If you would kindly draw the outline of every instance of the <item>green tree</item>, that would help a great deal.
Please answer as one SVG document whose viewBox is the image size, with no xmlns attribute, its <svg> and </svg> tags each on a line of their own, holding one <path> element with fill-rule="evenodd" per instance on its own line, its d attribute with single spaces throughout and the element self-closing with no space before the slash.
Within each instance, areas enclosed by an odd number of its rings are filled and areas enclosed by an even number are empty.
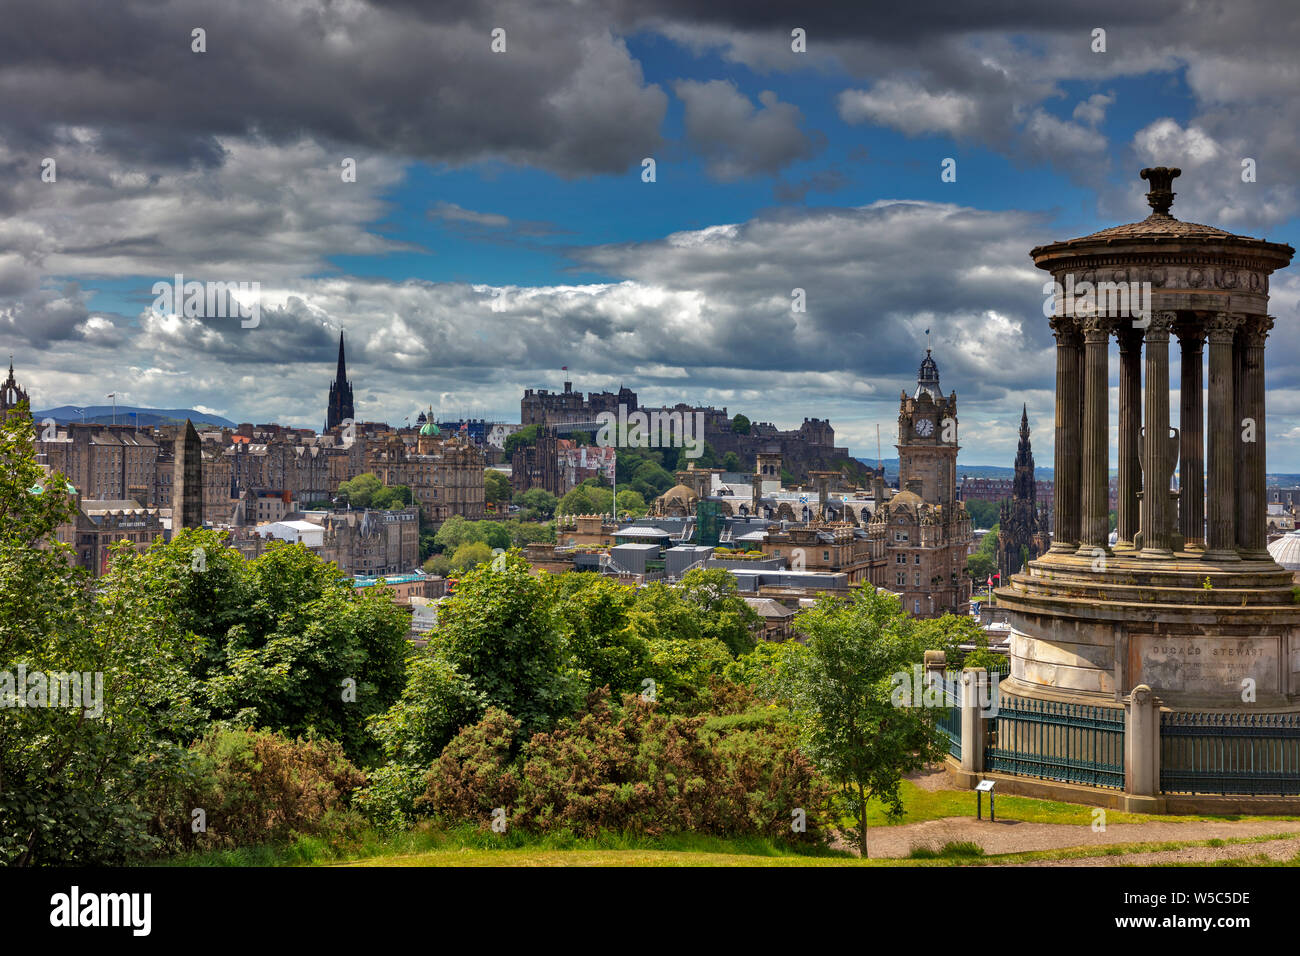
<svg viewBox="0 0 1300 956">
<path fill-rule="evenodd" d="M 653 677 L 650 643 L 630 629 L 629 613 L 636 603 L 636 589 L 597 575 L 567 574 L 552 577 L 549 581 L 552 591 L 550 598 L 556 608 L 557 620 L 576 667 L 591 689 L 606 686 L 616 695 L 632 691 L 641 692 L 644 678 Z"/>
<path fill-rule="evenodd" d="M 484 473 L 485 493 L 485 501 L 495 504 L 498 511 L 505 511 L 507 505 L 511 503 L 512 493 L 509 479 L 500 471 L 493 469 L 485 469 Z"/>
<path fill-rule="evenodd" d="M 976 583 L 984 584 L 996 569 L 996 561 L 994 556 L 984 551 L 978 551 L 968 556 L 966 566 L 967 572 Z"/>
<path fill-rule="evenodd" d="M 493 550 L 487 543 L 480 541 L 467 541 L 459 546 L 455 551 L 450 561 L 451 568 L 458 571 L 468 570 L 493 559 Z"/>
<path fill-rule="evenodd" d="M 514 503 L 520 507 L 526 517 L 535 520 L 539 518 L 549 518 L 555 515 L 558 502 L 557 498 L 549 492 L 540 488 L 532 488 L 515 496 Z"/>
<path fill-rule="evenodd" d="M 486 698 L 434 647 L 415 652 L 408 661 L 406 684 L 399 699 L 386 711 L 371 718 L 369 728 L 382 747 L 385 764 L 371 775 L 369 785 L 359 796 L 359 807 L 372 821 L 382 826 L 396 828 L 408 825 L 414 814 L 414 801 L 424 789 L 424 777 L 447 743 L 464 727 L 477 721 L 487 707 Z"/>
<path fill-rule="evenodd" d="M 1000 503 L 996 502 L 977 500 L 967 500 L 963 502 L 966 510 L 971 517 L 973 528 L 986 528 L 997 523 L 1000 511 Z"/>
<path fill-rule="evenodd" d="M 539 425 L 529 425 L 507 436 L 503 444 L 504 458 L 509 461 L 519 448 L 534 445 L 539 437 L 541 429 Z"/>
<path fill-rule="evenodd" d="M 0 865 L 115 865 L 138 858 L 156 844 L 142 806 L 148 788 L 180 775 L 185 754 L 176 742 L 195 732 L 202 717 L 192 705 L 193 683 L 186 666 L 191 653 L 186 635 L 157 612 L 158 597 L 135 591 L 122 575 L 111 575 L 92 584 L 86 572 L 72 566 L 71 548 L 56 541 L 56 529 L 76 513 L 64 476 L 46 476 L 35 458 L 33 425 L 24 405 L 0 420 L 0 670 L 11 676 L 0 685 L 6 706 L 0 708 Z M 55 702 L 60 687 L 82 690 L 79 702 L 65 696 L 62 706 L 39 706 Z M 113 568 L 135 552 L 125 543 L 114 550 Z M 27 675 L 24 687 L 14 680 L 20 666 Z M 77 674 L 76 684 L 49 676 Z M 30 706 L 9 706 L 19 693 Z"/>
<path fill-rule="evenodd" d="M 319 734 L 339 742 L 352 760 L 365 763 L 377 756 L 376 744 L 366 728 L 367 718 L 390 707 L 404 684 L 409 616 L 385 592 L 372 588 L 359 597 L 333 564 L 326 564 L 301 544 L 275 544 L 246 566 L 247 614 L 218 639 L 222 663 L 203 683 L 201 691 L 214 716 L 245 726 L 265 727 L 292 736 Z M 154 565 L 166 565 L 176 558 L 164 545 L 146 556 Z"/>
<path fill-rule="evenodd" d="M 461 579 L 452 598 L 440 605 L 439 620 L 430 643 L 458 673 L 464 675 L 489 704 L 499 707 L 521 721 L 527 735 L 547 729 L 556 718 L 576 710 L 581 683 L 566 664 L 563 641 L 546 594 L 546 585 L 530 573 L 530 565 L 516 552 L 510 552 L 500 568 L 491 563 L 479 565 Z"/>
<path fill-rule="evenodd" d="M 453 515 L 442 523 L 434 537 L 435 548 L 443 552 L 454 552 L 457 547 L 471 539 L 473 523 L 460 515 Z"/>
<path fill-rule="evenodd" d="M 375 492 L 371 497 L 369 507 L 382 510 L 399 510 L 410 506 L 413 496 L 410 488 L 404 484 L 388 487 L 384 487 Z"/>
<path fill-rule="evenodd" d="M 923 659 L 923 645 L 895 595 L 864 587 L 848 602 L 825 598 L 796 617 L 796 628 L 806 639 L 804 650 L 783 658 L 781 670 L 770 673 L 764 685 L 771 695 L 788 701 L 799 722 L 806 752 L 841 790 L 859 823 L 855 843 L 866 855 L 867 805 L 872 796 L 880 799 L 891 816 L 902 815 L 900 790 L 902 774 L 920 769 L 942 755 L 933 728 L 933 712 L 918 708 L 894 707 L 891 696 L 894 675 L 908 672 Z"/>
<path fill-rule="evenodd" d="M 635 490 L 619 490 L 618 495 L 618 514 L 628 513 L 635 517 L 639 517 L 645 514 L 648 510 L 647 504 L 643 496 Z"/>
<path fill-rule="evenodd" d="M 740 594 L 735 577 L 726 570 L 697 568 L 687 572 L 677 587 L 684 601 L 698 611 L 702 636 L 720 640 L 734 657 L 753 650 L 755 643 L 754 631 L 761 620 Z"/>
<path fill-rule="evenodd" d="M 371 502 L 374 495 L 382 490 L 384 486 L 380 478 L 373 473 L 367 472 L 359 475 L 353 479 L 340 483 L 338 493 L 340 498 L 346 498 L 351 507 L 362 508 L 371 507 Z"/>
<path fill-rule="evenodd" d="M 739 456 L 734 451 L 729 451 L 723 456 L 722 465 L 723 469 L 728 472 L 739 472 L 741 468 L 741 464 Z"/>
<path fill-rule="evenodd" d="M 732 420 L 732 431 L 737 434 L 749 434 L 751 429 L 751 423 L 749 419 L 742 414 L 737 413 Z"/>
</svg>

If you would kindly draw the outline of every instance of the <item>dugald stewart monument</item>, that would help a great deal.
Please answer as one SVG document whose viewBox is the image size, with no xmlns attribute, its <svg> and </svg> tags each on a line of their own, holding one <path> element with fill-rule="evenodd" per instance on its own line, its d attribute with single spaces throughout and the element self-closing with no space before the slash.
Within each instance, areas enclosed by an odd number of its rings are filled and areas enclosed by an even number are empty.
<svg viewBox="0 0 1300 956">
<path fill-rule="evenodd" d="M 1012 626 L 1011 675 L 1001 686 L 1009 702 L 1036 701 L 1040 707 L 1082 704 L 1130 708 L 1123 766 L 1127 793 L 1215 792 L 1214 781 L 1198 786 L 1196 755 L 1180 757 L 1171 744 L 1192 716 L 1202 728 L 1221 725 L 1231 764 L 1294 777 L 1296 740 L 1285 741 L 1279 766 L 1278 734 L 1257 729 L 1293 724 L 1300 707 L 1300 611 L 1291 574 L 1273 561 L 1265 547 L 1265 346 L 1274 320 L 1268 314 L 1270 274 L 1291 264 L 1294 248 L 1176 219 L 1171 212 L 1177 168 L 1143 168 L 1152 213 L 1142 221 L 1035 248 L 1029 253 L 1056 288 L 1050 321 L 1056 339 L 1054 532 L 1050 549 L 995 593 Z M 1118 423 L 1118 501 L 1116 534 L 1110 534 L 1108 500 L 1112 411 Z M 1177 425 L 1171 420 L 1170 339 L 1182 350 Z M 1108 383 L 1111 340 L 1117 342 L 1119 362 L 1118 410 L 1110 408 Z M 1169 785 L 1180 760 L 1189 776 L 1179 787 Z M 1025 732 L 998 744 L 1025 747 Z M 1203 381 L 1204 350 L 1208 351 L 1208 381 Z M 1082 305 L 1068 290 L 1088 292 Z"/>
</svg>

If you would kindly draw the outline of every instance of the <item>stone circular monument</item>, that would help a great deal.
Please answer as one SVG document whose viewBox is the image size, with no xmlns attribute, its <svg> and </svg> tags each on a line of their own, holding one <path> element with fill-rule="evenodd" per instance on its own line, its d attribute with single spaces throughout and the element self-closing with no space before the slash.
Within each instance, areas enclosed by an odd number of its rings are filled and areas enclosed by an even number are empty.
<svg viewBox="0 0 1300 956">
<path fill-rule="evenodd" d="M 1056 340 L 1055 507 L 1052 548 L 995 592 L 1013 627 L 1011 675 L 1001 686 L 1015 696 L 1084 703 L 1114 702 L 1147 684 L 1168 709 L 1243 709 L 1246 687 L 1253 692 L 1251 710 L 1300 711 L 1300 611 L 1292 573 L 1275 563 L 1266 547 L 1264 344 L 1274 321 L 1267 313 L 1270 274 L 1291 262 L 1293 247 L 1177 220 L 1170 214 L 1178 168 L 1142 169 L 1152 213 L 1145 220 L 1033 249 L 1030 256 L 1055 282 L 1051 324 Z M 1119 361 L 1117 541 L 1110 542 L 1109 513 L 1110 436 L 1109 365 L 1111 340 L 1116 341 Z M 1182 349 L 1177 427 L 1171 427 L 1170 338 Z"/>
</svg>

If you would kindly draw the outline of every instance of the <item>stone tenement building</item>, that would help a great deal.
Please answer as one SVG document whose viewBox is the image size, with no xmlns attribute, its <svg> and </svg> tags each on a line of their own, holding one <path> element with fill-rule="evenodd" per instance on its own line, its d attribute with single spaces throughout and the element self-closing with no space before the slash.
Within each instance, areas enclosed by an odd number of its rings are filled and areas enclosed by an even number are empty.
<svg viewBox="0 0 1300 956">
<path fill-rule="evenodd" d="M 324 530 L 320 552 L 323 560 L 335 562 L 345 572 L 353 575 L 368 576 L 409 572 L 419 565 L 419 517 L 418 510 L 414 507 L 398 511 L 335 512 L 321 515 Z"/>
<path fill-rule="evenodd" d="M 156 476 L 159 462 L 160 447 L 148 430 L 136 430 L 133 426 L 71 423 L 57 426 L 36 426 L 36 450 L 39 462 L 58 472 L 62 472 L 84 497 L 100 500 L 134 500 L 145 506 L 171 506 L 170 494 L 164 498 Z"/>
<path fill-rule="evenodd" d="M 963 476 L 960 482 L 960 496 L 962 501 L 980 501 L 998 503 L 1015 496 L 1016 491 L 1015 478 L 979 478 Z M 1039 479 L 1034 481 L 1034 495 L 1038 505 L 1050 511 L 1054 500 L 1054 487 L 1052 481 Z"/>
<path fill-rule="evenodd" d="M 1017 454 L 1014 465 L 1015 475 L 1011 497 L 1002 502 L 997 543 L 997 565 L 1001 581 L 1008 581 L 1012 575 L 1021 571 L 1027 560 L 1035 560 L 1050 548 L 1050 537 L 1046 530 L 1047 514 L 1038 508 L 1036 500 L 1036 484 L 1034 480 L 1034 465 L 1026 407 L 1022 407 L 1022 416 Z"/>
<path fill-rule="evenodd" d="M 900 493 L 877 505 L 869 526 L 871 533 L 884 539 L 886 551 L 885 587 L 900 594 L 904 609 L 918 617 L 969 613 L 971 586 L 964 569 L 972 541 L 971 519 L 957 497 L 956 460 L 959 448 L 957 434 L 957 402 L 955 392 L 944 397 L 937 366 L 928 348 L 919 370 L 917 386 L 912 396 L 900 394 L 899 440 Z"/>
<path fill-rule="evenodd" d="M 414 500 L 429 520 L 439 523 L 454 515 L 475 519 L 485 517 L 484 452 L 472 442 L 456 437 L 443 437 L 434 421 L 426 421 L 416 436 L 391 433 L 367 446 L 364 471 L 376 474 L 385 485 L 405 485 L 411 488 Z"/>
</svg>

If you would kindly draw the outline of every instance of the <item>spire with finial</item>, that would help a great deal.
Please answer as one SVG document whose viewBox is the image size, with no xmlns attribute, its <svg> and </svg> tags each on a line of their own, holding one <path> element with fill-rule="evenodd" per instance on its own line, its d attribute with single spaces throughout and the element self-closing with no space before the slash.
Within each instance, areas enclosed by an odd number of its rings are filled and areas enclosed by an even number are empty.
<svg viewBox="0 0 1300 956">
<path fill-rule="evenodd" d="M 1170 209 L 1176 193 L 1172 189 L 1172 180 L 1181 175 L 1181 169 L 1177 167 L 1161 167 L 1143 168 L 1140 172 L 1140 178 L 1149 182 L 1151 187 L 1147 194 L 1147 201 L 1153 211 L 1149 218 L 1171 218 Z"/>
</svg>

